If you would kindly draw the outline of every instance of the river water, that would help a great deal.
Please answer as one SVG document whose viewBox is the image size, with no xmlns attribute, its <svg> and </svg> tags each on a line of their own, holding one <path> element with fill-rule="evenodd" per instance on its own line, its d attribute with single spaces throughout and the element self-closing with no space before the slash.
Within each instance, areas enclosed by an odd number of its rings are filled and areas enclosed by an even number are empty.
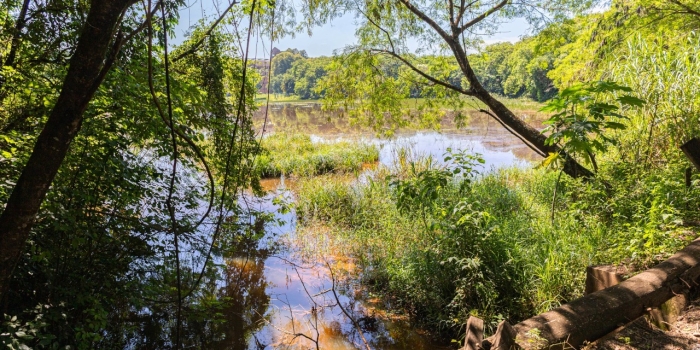
<svg viewBox="0 0 700 350">
<path fill-rule="evenodd" d="M 268 179 L 261 182 L 269 194 L 260 198 L 245 193 L 241 199 L 244 206 L 256 213 L 249 218 L 254 225 L 259 215 L 267 215 L 273 219 L 260 227 L 260 236 L 240 243 L 242 254 L 225 262 L 226 294 L 235 304 L 224 312 L 230 329 L 225 348 L 238 349 L 383 349 L 449 349 L 451 345 L 434 341 L 426 332 L 412 326 L 407 318 L 364 291 L 353 276 L 356 271 L 352 258 L 332 255 L 310 260 L 304 258 L 304 251 L 312 251 L 317 247 L 293 245 L 296 219 L 294 211 L 280 211 L 280 202 L 293 202 L 294 195 L 288 179 Z M 418 154 L 431 155 L 437 160 L 441 159 L 447 148 L 466 149 L 482 155 L 486 162 L 480 171 L 484 172 L 504 166 L 526 166 L 538 157 L 496 122 L 478 114 L 471 115 L 465 128 L 458 129 L 448 120 L 444 122 L 440 132 L 434 131 L 398 130 L 392 139 L 377 138 L 372 131 L 353 126 L 338 113 L 327 113 L 314 104 L 281 104 L 270 106 L 265 124 L 265 109 L 258 111 L 255 117 L 257 127 L 267 133 L 279 131 L 311 134 L 314 142 L 333 142 L 340 139 L 350 139 L 377 144 L 380 148 L 380 164 L 390 165 L 398 147 L 408 147 Z"/>
</svg>

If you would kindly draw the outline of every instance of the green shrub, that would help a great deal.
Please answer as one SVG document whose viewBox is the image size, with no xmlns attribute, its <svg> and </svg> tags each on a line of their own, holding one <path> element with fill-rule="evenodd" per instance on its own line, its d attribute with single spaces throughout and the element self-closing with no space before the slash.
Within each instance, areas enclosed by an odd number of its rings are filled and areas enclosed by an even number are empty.
<svg viewBox="0 0 700 350">
<path fill-rule="evenodd" d="M 350 184 L 325 177 L 305 179 L 298 187 L 297 214 L 300 218 L 299 235 L 325 234 L 332 245 L 359 260 L 363 269 L 363 281 L 398 307 L 409 311 L 420 323 L 447 336 L 456 337 L 468 314 L 478 314 L 493 328 L 502 318 L 516 322 L 579 297 L 583 294 L 586 265 L 603 263 L 624 263 L 642 270 L 680 249 L 694 234 L 683 227 L 684 223 L 697 221 L 700 204 L 700 189 L 685 189 L 682 165 L 650 170 L 646 174 L 630 173 L 624 164 L 603 163 L 597 180 L 585 182 L 564 177 L 558 180 L 558 173 L 537 169 L 506 169 L 480 176 L 446 176 L 450 180 L 432 182 L 434 194 L 406 205 L 402 188 L 408 184 L 427 185 L 421 178 L 428 172 L 446 174 L 455 166 L 446 168 L 430 161 L 398 162 L 393 168 L 381 167 L 367 180 Z M 552 205 L 555 185 L 559 188 L 556 202 Z M 413 197 L 421 191 L 409 191 Z"/>
</svg>

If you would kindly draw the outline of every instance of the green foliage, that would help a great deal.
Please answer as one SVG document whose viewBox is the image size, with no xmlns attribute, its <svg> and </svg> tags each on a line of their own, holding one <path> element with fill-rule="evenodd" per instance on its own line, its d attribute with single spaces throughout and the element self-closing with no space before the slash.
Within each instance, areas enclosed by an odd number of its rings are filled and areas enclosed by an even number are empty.
<svg viewBox="0 0 700 350">
<path fill-rule="evenodd" d="M 553 59 L 550 51 L 541 44 L 542 38 L 539 36 L 524 39 L 514 44 L 506 43 L 491 44 L 483 48 L 479 54 L 470 55 L 469 60 L 484 87 L 490 92 L 501 95 L 514 98 L 525 96 L 536 101 L 544 101 L 556 95 L 557 90 L 553 85 L 552 81 L 547 77 L 547 73 L 553 68 Z"/>
<path fill-rule="evenodd" d="M 411 111 L 403 106 L 402 100 L 408 96 L 408 86 L 402 83 L 397 75 L 398 66 L 378 56 L 363 52 L 354 52 L 349 54 L 337 57 L 332 61 L 326 69 L 328 73 L 321 81 L 316 89 L 326 90 L 324 101 L 324 109 L 333 110 L 342 108 L 350 117 L 351 122 L 371 126 L 375 131 L 390 134 L 394 130 L 406 124 L 406 117 Z M 347 81 L 354 81 L 348 85 Z"/>
<path fill-rule="evenodd" d="M 155 105 L 150 91 L 146 32 L 142 32 L 125 45 L 120 56 L 89 104 L 82 126 L 48 192 L 12 280 L 0 330 L 0 342 L 19 348 L 62 348 L 68 346 L 79 349 L 136 347 L 163 348 L 174 342 L 177 289 L 190 294 L 183 304 L 183 345 L 208 348 L 226 330 L 219 326 L 225 318 L 219 311 L 228 307 L 231 298 L 216 286 L 227 273 L 210 260 L 205 266 L 204 257 L 209 253 L 210 231 L 201 229 L 200 220 L 212 196 L 221 195 L 228 162 L 234 165 L 228 168 L 226 198 L 233 198 L 240 187 L 257 187 L 257 179 L 251 171 L 252 159 L 259 150 L 250 118 L 254 105 L 255 74 L 250 72 L 244 80 L 242 74 L 243 62 L 234 54 L 232 37 L 217 30 L 211 33 L 196 52 L 170 65 L 174 124 L 178 131 L 177 171 L 172 196 L 177 218 L 173 223 L 167 206 L 171 176 L 173 150 L 168 129 Z M 64 2 L 52 2 L 50 14 L 34 16 L 23 39 L 16 67 L 3 67 L 0 95 L 0 202 L 5 203 L 57 96 L 67 65 L 64 50 L 72 52 L 85 10 L 83 1 L 66 11 Z M 244 214 L 235 201 L 226 199 L 222 206 L 227 218 L 219 237 L 229 244 L 212 250 L 219 257 L 232 254 L 242 246 L 235 243 L 247 234 L 235 218 Z M 166 105 L 163 51 L 156 38 L 153 55 L 153 86 L 161 107 Z M 184 250 L 180 251 L 182 286 L 177 285 L 175 252 L 173 247 L 174 229 Z M 197 41 L 208 26 L 201 22 L 184 44 L 174 50 L 175 56 Z M 124 25 L 134 29 L 142 18 L 128 11 Z M 204 161 L 208 164 L 217 186 L 212 188 L 205 173 Z M 32 2 L 42 14 L 46 3 Z M 214 210 L 207 220 L 218 221 Z M 163 33 L 156 25 L 154 38 Z M 237 145 L 229 154 L 228 144 Z M 230 280 L 217 286 L 238 283 Z M 201 273 L 201 284 L 195 284 Z"/>
<path fill-rule="evenodd" d="M 435 222 L 428 224 L 426 217 L 428 213 L 435 213 L 441 209 L 438 204 L 438 199 L 442 193 L 453 181 L 455 176 L 462 174 L 464 177 L 460 183 L 462 191 L 466 191 L 471 179 L 476 172 L 474 168 L 477 163 L 483 164 L 484 160 L 478 155 L 474 155 L 463 152 L 453 152 L 449 148 L 444 159 L 452 167 L 437 167 L 432 164 L 432 158 L 428 158 L 428 164 L 422 164 L 423 170 L 417 170 L 416 163 L 411 162 L 408 173 L 400 177 L 395 175 L 389 175 L 390 184 L 395 190 L 397 207 L 403 214 L 414 212 L 420 212 L 426 230 L 433 231 Z"/>
<path fill-rule="evenodd" d="M 619 85 L 613 82 L 600 81 L 598 82 L 577 84 L 564 90 L 555 98 L 549 101 L 541 110 L 548 112 L 556 112 L 544 123 L 550 126 L 542 132 L 550 132 L 545 144 L 560 146 L 562 150 L 570 155 L 585 158 L 597 172 L 598 168 L 595 158 L 595 152 L 605 152 L 608 145 L 613 145 L 618 142 L 604 134 L 609 130 L 625 130 L 625 125 L 619 122 L 628 118 L 620 114 L 619 110 L 630 107 L 640 107 L 644 105 L 645 101 L 627 94 L 619 95 L 614 99 L 620 106 L 611 104 L 600 98 L 613 93 L 632 92 L 631 88 Z M 559 158 L 561 154 L 551 154 L 543 163 L 548 164 Z M 610 119 L 614 117 L 616 121 Z"/>
<path fill-rule="evenodd" d="M 638 35 L 629 40 L 623 51 L 615 55 L 605 67 L 604 72 L 606 76 L 630 87 L 649 102 L 641 108 L 630 111 L 629 132 L 621 136 L 620 152 L 642 166 L 673 160 L 683 156 L 677 150 L 678 146 L 689 139 L 700 135 L 700 120 L 697 116 L 700 112 L 700 88 L 697 83 L 700 78 L 700 63 L 698 59 L 700 39 L 697 35 L 691 35 L 675 43 L 670 40 L 666 41 L 668 46 L 657 45 L 657 38 Z"/>
<path fill-rule="evenodd" d="M 310 176 L 332 172 L 339 173 L 357 172 L 361 169 L 363 164 L 377 162 L 379 155 L 378 149 L 374 146 L 345 141 L 335 142 L 312 142 L 311 138 L 307 135 L 272 134 L 264 139 L 262 145 L 267 152 L 257 157 L 255 167 L 262 177 L 278 177 L 283 174 L 289 176 Z"/>
<path fill-rule="evenodd" d="M 449 169 L 423 158 L 399 162 L 393 169 L 380 168 L 377 174 L 361 183 L 349 184 L 324 177 L 304 180 L 298 186 L 297 214 L 300 219 L 300 235 L 324 236 L 332 248 L 358 258 L 363 268 L 363 282 L 373 290 L 413 315 L 417 321 L 454 339 L 468 314 L 482 316 L 492 329 L 502 318 L 514 323 L 583 295 L 586 265 L 623 263 L 633 269 L 644 269 L 669 256 L 693 239 L 695 233 L 682 226 L 698 219 L 700 188 L 685 189 L 682 165 L 671 165 L 663 169 L 651 169 L 638 176 L 631 172 L 632 165 L 621 163 L 603 163 L 595 181 L 584 181 L 562 178 L 555 206 L 559 214 L 555 223 L 550 220 L 552 194 L 558 174 L 540 169 L 507 169 L 477 177 L 450 177 Z M 385 175 L 391 175 L 394 182 L 387 180 Z"/>
</svg>

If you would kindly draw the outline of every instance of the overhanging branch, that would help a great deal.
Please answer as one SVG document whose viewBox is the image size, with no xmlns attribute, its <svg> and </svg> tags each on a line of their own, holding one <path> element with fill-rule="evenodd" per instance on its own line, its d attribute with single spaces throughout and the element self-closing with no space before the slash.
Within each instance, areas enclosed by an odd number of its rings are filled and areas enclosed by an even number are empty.
<svg viewBox="0 0 700 350">
<path fill-rule="evenodd" d="M 442 86 L 446 88 L 460 93 L 464 95 L 470 96 L 474 96 L 473 92 L 469 90 L 465 90 L 460 87 L 456 86 L 440 80 L 424 72 L 411 63 L 406 59 L 400 55 L 395 52 L 387 50 L 377 49 L 373 49 L 369 51 L 376 52 L 386 54 L 391 56 L 397 59 L 407 66 L 412 70 L 434 84 Z"/>
<path fill-rule="evenodd" d="M 225 17 L 228 13 L 233 7 L 240 2 L 233 1 L 222 13 L 219 17 L 210 27 L 199 40 L 195 43 L 187 50 L 179 54 L 172 59 L 173 63 L 191 54 L 195 53 L 204 42 L 205 40 Z"/>
<path fill-rule="evenodd" d="M 467 29 L 475 25 L 483 20 L 487 17 L 500 9 L 509 3 L 510 0 L 504 0 L 499 3 L 490 9 L 461 26 L 457 31 L 453 31 L 453 36 L 456 37 L 458 36 Z"/>
</svg>

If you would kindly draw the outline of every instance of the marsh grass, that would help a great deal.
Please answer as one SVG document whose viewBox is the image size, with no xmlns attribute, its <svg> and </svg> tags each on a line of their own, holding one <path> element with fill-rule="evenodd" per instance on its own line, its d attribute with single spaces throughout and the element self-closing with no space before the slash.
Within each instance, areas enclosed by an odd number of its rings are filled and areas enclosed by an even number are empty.
<svg viewBox="0 0 700 350">
<path fill-rule="evenodd" d="M 311 137 L 307 135 L 291 135 L 279 133 L 271 135 L 263 139 L 262 145 L 266 152 L 256 159 L 256 168 L 263 178 L 278 177 L 283 174 L 294 176 L 309 176 L 327 173 L 349 173 L 359 171 L 365 163 L 372 163 L 378 161 L 379 153 L 377 146 L 343 141 L 335 142 L 312 142 Z"/>
<path fill-rule="evenodd" d="M 505 169 L 473 178 L 467 189 L 462 186 L 463 178 L 457 178 L 441 190 L 426 226 L 417 212 L 398 210 L 396 188 L 386 179 L 388 175 L 410 177 L 408 166 L 417 164 L 415 159 L 396 163 L 393 167 L 380 167 L 370 178 L 351 184 L 328 176 L 304 179 L 298 184 L 296 209 L 299 220 L 298 238 L 317 242 L 314 248 L 318 255 L 325 251 L 342 252 L 357 259 L 362 269 L 362 282 L 397 307 L 408 311 L 419 323 L 448 337 L 456 337 L 467 316 L 471 314 L 483 317 L 492 329 L 502 318 L 515 322 L 548 310 L 581 296 L 583 292 L 586 266 L 601 263 L 622 263 L 643 269 L 672 254 L 695 236 L 682 224 L 698 219 L 700 191 L 683 187 L 682 171 L 673 165 L 636 178 L 625 177 L 622 165 L 606 166 L 599 175 L 611 188 L 598 181 L 587 183 L 564 178 L 559 182 L 554 221 L 551 216 L 553 192 L 559 174 L 539 169 Z M 424 169 L 440 165 L 423 159 L 420 167 Z"/>
</svg>

